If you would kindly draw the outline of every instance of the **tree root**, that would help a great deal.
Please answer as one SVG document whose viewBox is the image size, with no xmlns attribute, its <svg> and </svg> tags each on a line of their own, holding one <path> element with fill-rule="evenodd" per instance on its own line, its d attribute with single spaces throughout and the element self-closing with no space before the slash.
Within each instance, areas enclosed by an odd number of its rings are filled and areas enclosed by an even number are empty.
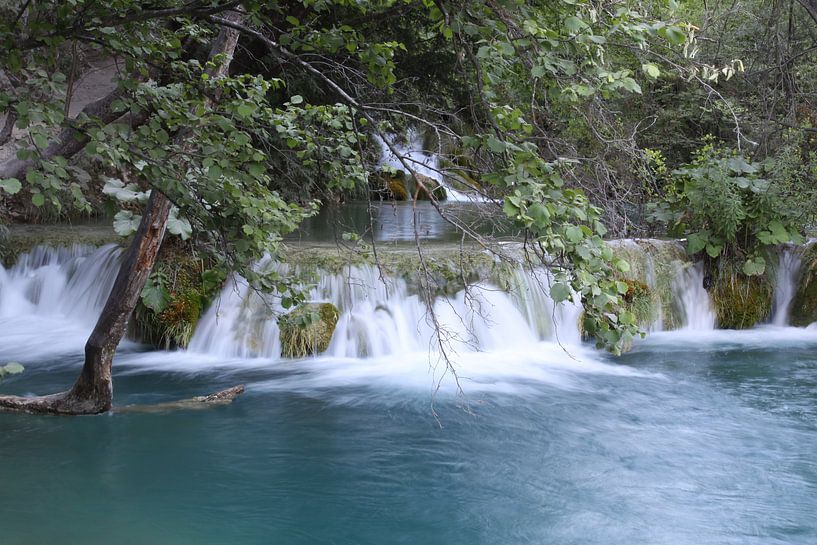
<svg viewBox="0 0 817 545">
<path fill-rule="evenodd" d="M 69 391 L 45 396 L 30 397 L 12 396 L 0 396 L 0 412 L 19 412 L 33 414 L 72 415 L 89 415 L 98 414 L 112 410 L 89 399 L 80 399 Z M 171 410 L 189 410 L 202 409 L 229 404 L 246 390 L 244 385 L 239 385 L 209 395 L 152 405 L 129 405 L 114 409 L 115 412 L 161 412 Z"/>
</svg>

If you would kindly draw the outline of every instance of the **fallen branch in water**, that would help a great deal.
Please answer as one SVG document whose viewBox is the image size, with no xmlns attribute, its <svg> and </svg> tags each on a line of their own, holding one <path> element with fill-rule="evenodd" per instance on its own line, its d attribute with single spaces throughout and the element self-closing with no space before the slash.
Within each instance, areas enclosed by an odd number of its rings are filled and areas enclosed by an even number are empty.
<svg viewBox="0 0 817 545">
<path fill-rule="evenodd" d="M 0 412 L 20 412 L 42 414 L 83 414 L 76 411 L 77 407 L 70 403 L 70 391 L 65 393 L 36 397 L 0 396 Z M 172 410 L 195 410 L 230 404 L 237 397 L 245 391 L 245 386 L 241 384 L 206 396 L 199 396 L 182 400 L 151 405 L 129 405 L 113 409 L 117 412 L 160 412 Z M 94 414 L 89 411 L 84 414 Z"/>
<path fill-rule="evenodd" d="M 243 384 L 205 396 L 198 396 L 177 401 L 167 402 L 149 405 L 128 405 L 121 407 L 115 407 L 111 410 L 116 413 L 129 413 L 137 412 L 146 413 L 161 412 L 173 410 L 198 410 L 230 404 L 237 397 L 246 391 Z"/>
</svg>

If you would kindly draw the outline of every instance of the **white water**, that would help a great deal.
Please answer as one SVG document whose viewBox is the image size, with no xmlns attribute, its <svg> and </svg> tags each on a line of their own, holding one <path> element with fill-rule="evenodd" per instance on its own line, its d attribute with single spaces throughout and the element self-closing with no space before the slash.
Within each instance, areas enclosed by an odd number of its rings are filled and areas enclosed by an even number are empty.
<svg viewBox="0 0 817 545">
<path fill-rule="evenodd" d="M 318 285 L 308 294 L 311 301 L 334 303 L 342 313 L 326 355 L 349 358 L 370 358 L 444 351 L 448 354 L 492 351 L 514 346 L 530 345 L 545 340 L 555 340 L 567 344 L 580 343 L 578 324 L 580 306 L 574 303 L 555 305 L 547 294 L 549 278 L 545 272 L 526 273 L 520 270 L 510 277 L 513 287 L 511 295 L 489 284 L 476 284 L 452 297 L 437 298 L 430 309 L 419 296 L 410 293 L 403 279 L 382 279 L 376 266 L 349 267 L 340 274 L 321 273 Z M 219 299 L 203 317 L 190 345 L 190 350 L 229 357 L 279 357 L 281 351 L 276 316 L 284 312 L 275 297 L 261 295 L 248 289 L 246 282 L 239 278 L 227 285 Z"/>
<path fill-rule="evenodd" d="M 441 171 L 437 155 L 427 153 L 423 148 L 423 140 L 422 135 L 418 130 L 410 129 L 407 134 L 407 144 L 401 144 L 397 138 L 390 138 L 388 144 L 378 136 L 375 137 L 382 149 L 382 154 L 380 162 L 380 166 L 389 166 L 399 170 L 405 171 L 407 166 L 418 174 L 431 178 L 446 189 L 447 200 L 456 202 L 477 201 L 481 199 L 453 189 L 446 181 Z"/>
<path fill-rule="evenodd" d="M 789 314 L 792 302 L 797 289 L 797 282 L 799 278 L 802 261 L 802 255 L 798 248 L 786 248 L 780 253 L 776 277 L 774 298 L 772 310 L 771 323 L 777 326 L 783 326 L 788 325 Z"/>
<path fill-rule="evenodd" d="M 8 270 L 0 266 L 0 330 L 9 349 L 22 356 L 43 356 L 70 351 L 77 346 L 82 346 L 93 327 L 111 290 L 118 268 L 120 250 L 114 244 L 98 248 L 76 245 L 69 248 L 36 247 L 31 253 L 21 255 L 16 264 Z"/>
<path fill-rule="evenodd" d="M 683 329 L 699 331 L 715 330 L 716 318 L 709 293 L 704 287 L 704 268 L 702 263 L 693 264 L 685 264 L 680 266 L 673 281 L 673 291 L 682 314 L 684 325 Z"/>
<path fill-rule="evenodd" d="M 584 354 L 578 324 L 582 308 L 575 302 L 555 305 L 548 295 L 550 278 L 545 270 L 530 271 L 518 269 L 507 278 L 508 292 L 485 283 L 475 284 L 451 297 L 437 298 L 430 307 L 418 296 L 411 293 L 403 279 L 381 278 L 378 269 L 366 266 L 349 268 L 338 274 L 319 273 L 319 280 L 308 296 L 313 301 L 332 301 L 342 312 L 326 357 L 338 360 L 404 361 L 427 362 L 444 354 L 454 361 L 464 361 L 459 356 L 469 354 L 468 361 L 482 361 L 476 353 L 493 354 L 489 359 L 503 365 L 523 361 L 522 352 L 557 360 L 565 357 L 564 346 L 570 354 Z M 76 246 L 69 249 L 38 248 L 20 258 L 17 264 L 9 269 L 0 268 L 0 332 L 4 343 L 18 347 L 21 360 L 81 349 L 100 312 L 117 272 L 119 250 L 113 246 L 95 248 Z M 240 278 L 227 284 L 222 294 L 201 319 L 190 346 L 190 353 L 206 354 L 224 360 L 281 359 L 277 316 L 284 312 L 276 298 L 251 291 Z M 700 265 L 680 267 L 674 286 L 676 302 L 683 311 L 685 329 L 698 331 L 713 329 L 715 320 L 708 294 L 703 287 L 703 270 Z"/>
</svg>

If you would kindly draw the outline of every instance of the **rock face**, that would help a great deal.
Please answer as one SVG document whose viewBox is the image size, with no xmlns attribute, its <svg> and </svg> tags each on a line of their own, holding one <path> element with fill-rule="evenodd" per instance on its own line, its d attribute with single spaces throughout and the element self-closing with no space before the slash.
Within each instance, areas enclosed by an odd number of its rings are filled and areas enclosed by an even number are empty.
<svg viewBox="0 0 817 545">
<path fill-rule="evenodd" d="M 318 354 L 325 351 L 329 345 L 340 314 L 338 309 L 332 303 L 307 303 L 302 305 L 278 319 L 280 331 L 281 351 L 283 357 L 294 358 L 300 358 Z"/>
<path fill-rule="evenodd" d="M 792 302 L 789 321 L 791 325 L 801 327 L 807 326 L 817 320 L 817 244 L 810 244 L 804 252 L 802 260 L 802 267 L 798 286 Z"/>
</svg>

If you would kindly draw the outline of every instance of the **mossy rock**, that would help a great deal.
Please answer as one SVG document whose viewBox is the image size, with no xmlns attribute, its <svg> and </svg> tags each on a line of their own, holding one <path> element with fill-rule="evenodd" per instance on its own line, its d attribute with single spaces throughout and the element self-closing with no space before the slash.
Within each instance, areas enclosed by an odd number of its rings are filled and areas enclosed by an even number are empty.
<svg viewBox="0 0 817 545">
<path fill-rule="evenodd" d="M 0 264 L 8 267 L 14 264 L 22 253 L 30 252 L 36 246 L 69 247 L 76 245 L 101 246 L 112 243 L 123 244 L 125 240 L 114 232 L 110 222 L 91 225 L 48 224 L 15 224 L 7 226 L 0 225 Z"/>
<path fill-rule="evenodd" d="M 791 325 L 799 327 L 805 327 L 817 320 L 817 245 L 812 244 L 805 251 L 802 260 L 801 272 L 797 290 L 794 296 L 791 307 L 789 321 Z"/>
<path fill-rule="evenodd" d="M 419 182 L 414 189 L 413 196 L 415 200 L 432 200 L 441 201 L 447 199 L 447 191 L 443 186 L 433 179 L 427 176 L 420 174 L 414 174 Z"/>
<path fill-rule="evenodd" d="M 166 241 L 163 245 L 153 273 L 163 276 L 166 293 L 166 302 L 161 309 L 149 308 L 140 298 L 129 325 L 129 338 L 161 349 L 186 348 L 191 340 L 199 320 L 209 303 L 220 291 L 220 284 L 208 276 L 208 263 L 198 258 L 188 249 L 178 247 Z"/>
<path fill-rule="evenodd" d="M 393 201 L 403 201 L 408 200 L 409 196 L 407 188 L 406 178 L 403 172 L 399 170 L 396 174 L 392 174 L 382 171 L 372 175 L 370 179 L 371 191 L 374 197 L 380 200 Z"/>
<path fill-rule="evenodd" d="M 624 304 L 624 308 L 635 315 L 637 324 L 643 329 L 647 329 L 656 320 L 656 309 L 661 303 L 659 298 L 655 296 L 649 286 L 643 281 L 624 278 L 622 281 L 628 286 L 627 292 L 622 295 L 622 299 Z"/>
<path fill-rule="evenodd" d="M 715 309 L 718 327 L 722 329 L 748 329 L 766 320 L 770 316 L 773 293 L 773 286 L 766 276 L 749 276 L 739 273 L 722 273 L 711 289 L 711 294 Z"/>
<path fill-rule="evenodd" d="M 281 351 L 283 357 L 292 358 L 302 358 L 321 353 L 327 350 L 332 338 L 340 314 L 338 309 L 332 303 L 306 303 L 299 306 L 287 314 L 279 318 L 278 322 L 280 330 Z"/>
</svg>

